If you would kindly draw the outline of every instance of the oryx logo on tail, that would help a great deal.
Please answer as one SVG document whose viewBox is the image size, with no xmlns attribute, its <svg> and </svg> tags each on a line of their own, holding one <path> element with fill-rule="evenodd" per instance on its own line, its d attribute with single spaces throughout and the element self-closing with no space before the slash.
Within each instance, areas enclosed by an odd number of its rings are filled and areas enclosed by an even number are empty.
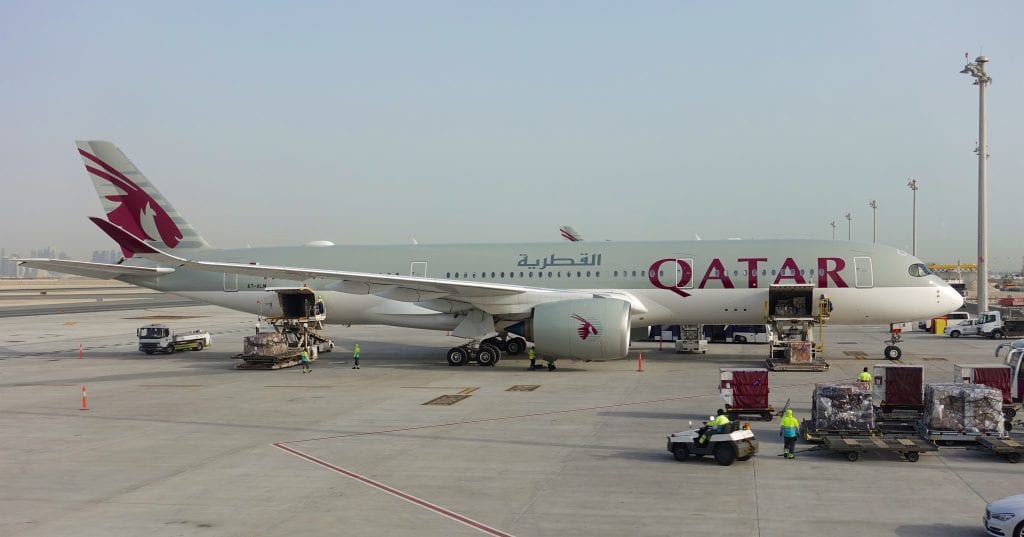
<svg viewBox="0 0 1024 537">
<path fill-rule="evenodd" d="M 105 196 L 105 198 L 118 206 L 107 212 L 107 220 L 131 233 L 142 240 L 161 241 L 169 247 L 174 248 L 183 237 L 182 231 L 163 208 L 144 190 L 119 171 L 91 153 L 79 148 L 79 152 L 83 158 L 87 160 L 86 169 L 92 175 L 106 181 L 119 190 L 119 194 Z"/>
</svg>

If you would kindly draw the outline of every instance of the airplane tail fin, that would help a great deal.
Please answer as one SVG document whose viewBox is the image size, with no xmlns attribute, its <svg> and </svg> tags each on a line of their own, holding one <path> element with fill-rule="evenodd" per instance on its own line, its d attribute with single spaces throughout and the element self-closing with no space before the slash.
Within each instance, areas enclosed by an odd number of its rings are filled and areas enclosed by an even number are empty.
<svg viewBox="0 0 1024 537">
<path fill-rule="evenodd" d="M 114 144 L 104 141 L 76 141 L 77 148 L 100 199 L 108 221 L 127 231 L 139 239 L 159 249 L 170 251 L 186 249 L 205 249 L 211 247 L 124 154 Z M 131 257 L 131 252 L 124 250 L 125 257 Z"/>
</svg>

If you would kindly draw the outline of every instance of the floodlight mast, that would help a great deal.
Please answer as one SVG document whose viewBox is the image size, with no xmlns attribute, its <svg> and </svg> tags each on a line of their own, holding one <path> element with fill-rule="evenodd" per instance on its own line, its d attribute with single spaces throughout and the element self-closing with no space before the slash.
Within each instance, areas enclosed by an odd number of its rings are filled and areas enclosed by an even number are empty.
<svg viewBox="0 0 1024 537">
<path fill-rule="evenodd" d="M 977 151 L 978 155 L 978 262 L 978 313 L 988 310 L 988 268 L 987 259 L 988 255 L 987 232 L 987 151 L 985 122 L 986 118 L 985 97 L 987 85 L 991 83 L 992 79 L 985 71 L 985 66 L 990 60 L 984 56 L 978 56 L 973 63 L 968 63 L 960 73 L 972 76 L 975 80 L 973 84 L 979 86 L 979 130 Z"/>
</svg>

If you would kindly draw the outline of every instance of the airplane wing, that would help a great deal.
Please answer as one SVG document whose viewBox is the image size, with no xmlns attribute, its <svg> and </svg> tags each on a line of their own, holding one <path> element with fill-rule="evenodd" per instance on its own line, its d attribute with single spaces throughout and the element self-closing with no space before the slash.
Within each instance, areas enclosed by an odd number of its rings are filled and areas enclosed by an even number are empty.
<svg viewBox="0 0 1024 537">
<path fill-rule="evenodd" d="M 551 289 L 487 282 L 459 281 L 411 276 L 388 275 L 321 269 L 221 262 L 191 260 L 161 251 L 143 242 L 126 231 L 105 220 L 92 217 L 93 222 L 124 248 L 139 256 L 168 265 L 202 271 L 239 274 L 278 279 L 301 280 L 319 278 L 336 281 L 327 287 L 336 291 L 357 294 L 372 294 L 397 301 L 416 302 L 444 299 L 468 303 L 490 312 L 522 310 L 533 304 L 573 298 L 591 298 L 595 293 L 570 290 Z M 646 307 L 634 296 L 628 293 L 610 291 L 601 295 L 616 297 L 629 302 L 635 312 L 647 312 Z"/>
<path fill-rule="evenodd" d="M 31 258 L 16 260 L 19 265 L 58 272 L 102 279 L 112 279 L 122 276 L 129 276 L 154 277 L 173 273 L 176 269 L 165 267 L 143 267 L 57 259 Z"/>
</svg>

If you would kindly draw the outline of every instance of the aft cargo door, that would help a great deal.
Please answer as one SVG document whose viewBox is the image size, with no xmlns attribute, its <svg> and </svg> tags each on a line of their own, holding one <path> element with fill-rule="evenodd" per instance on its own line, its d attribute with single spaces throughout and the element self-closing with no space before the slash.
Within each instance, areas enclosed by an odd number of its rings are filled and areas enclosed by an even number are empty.
<svg viewBox="0 0 1024 537">
<path fill-rule="evenodd" d="M 238 274 L 223 273 L 223 287 L 224 291 L 231 292 L 236 292 L 238 289 Z"/>
<path fill-rule="evenodd" d="M 855 271 L 855 286 L 858 288 L 868 288 L 873 287 L 872 261 L 870 257 L 854 257 Z"/>
<path fill-rule="evenodd" d="M 410 276 L 415 277 L 426 277 L 427 273 L 427 262 L 423 261 L 415 261 L 411 263 Z"/>
</svg>

